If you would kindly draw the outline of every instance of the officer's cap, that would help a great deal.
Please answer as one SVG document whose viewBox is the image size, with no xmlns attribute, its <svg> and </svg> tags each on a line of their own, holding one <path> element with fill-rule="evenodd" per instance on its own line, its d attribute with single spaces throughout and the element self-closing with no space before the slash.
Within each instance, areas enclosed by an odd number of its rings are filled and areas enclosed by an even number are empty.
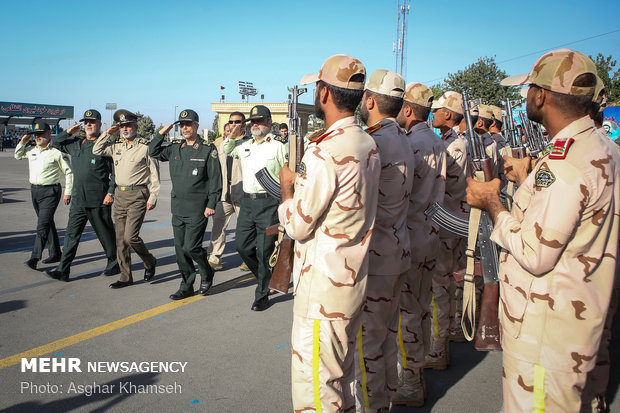
<svg viewBox="0 0 620 413">
<path fill-rule="evenodd" d="M 271 113 L 269 109 L 265 106 L 263 105 L 256 105 L 251 109 L 249 118 L 248 118 L 244 121 L 259 120 L 257 119 L 271 118 Z"/>
<path fill-rule="evenodd" d="M 342 54 L 338 54 L 328 58 L 324 63 L 319 73 L 306 75 L 301 78 L 300 84 L 303 85 L 314 83 L 321 80 L 328 84 L 341 88 L 357 90 L 363 90 L 366 73 L 365 67 L 359 60 L 350 56 Z M 357 74 L 362 74 L 362 78 L 359 82 L 350 80 Z"/>
<path fill-rule="evenodd" d="M 100 112 L 94 109 L 89 109 L 85 111 L 82 119 L 80 119 L 80 123 L 86 120 L 90 120 L 101 121 L 101 116 Z"/>
<path fill-rule="evenodd" d="M 453 91 L 447 91 L 439 98 L 432 103 L 432 109 L 435 110 L 440 108 L 444 108 L 452 111 L 459 114 L 463 115 L 463 99 L 461 94 L 457 92 Z"/>
<path fill-rule="evenodd" d="M 122 125 L 124 124 L 137 122 L 138 118 L 139 117 L 135 114 L 125 109 L 120 109 L 115 112 L 114 111 L 113 118 L 114 120 L 116 125 Z"/>
<path fill-rule="evenodd" d="M 179 115 L 179 116 L 178 120 L 173 123 L 187 122 L 185 121 L 192 122 L 199 122 L 199 117 L 197 113 L 193 110 L 189 109 L 184 109 Z"/>
<path fill-rule="evenodd" d="M 380 94 L 399 98 L 403 98 L 405 91 L 405 80 L 397 73 L 383 69 L 379 69 L 374 71 L 368 79 L 365 89 Z"/>
<path fill-rule="evenodd" d="M 433 100 L 434 98 L 432 90 L 427 86 L 423 84 L 415 82 L 410 82 L 412 83 L 407 84 L 404 96 L 404 100 L 409 102 L 414 103 L 427 108 L 432 106 Z"/>
<path fill-rule="evenodd" d="M 51 130 L 50 126 L 45 122 L 41 121 L 36 121 L 33 127 L 33 130 L 26 133 L 27 134 L 32 134 L 40 132 L 46 132 Z"/>
<path fill-rule="evenodd" d="M 590 73 L 596 76 L 597 70 L 595 64 L 590 58 L 578 52 L 568 49 L 557 49 L 543 55 L 537 60 L 529 74 L 524 74 L 505 78 L 499 83 L 503 86 L 512 86 L 529 84 L 533 84 L 548 90 L 559 93 L 571 95 L 584 95 L 591 96 L 595 94 L 595 85 L 589 86 L 575 86 L 574 83 L 577 78 L 583 74 Z"/>
</svg>

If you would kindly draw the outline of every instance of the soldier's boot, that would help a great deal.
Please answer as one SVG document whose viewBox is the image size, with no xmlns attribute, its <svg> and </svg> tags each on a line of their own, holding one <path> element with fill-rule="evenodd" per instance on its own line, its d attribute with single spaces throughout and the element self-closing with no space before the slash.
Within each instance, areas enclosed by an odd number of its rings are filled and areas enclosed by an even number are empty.
<svg viewBox="0 0 620 413">
<path fill-rule="evenodd" d="M 436 370 L 444 370 L 448 367 L 449 363 L 449 353 L 448 338 L 439 338 L 433 337 L 429 354 L 426 355 L 425 360 L 425 368 L 430 368 Z"/>
<path fill-rule="evenodd" d="M 423 374 L 423 368 L 416 368 L 412 370 L 403 370 L 399 378 L 400 385 L 398 390 L 391 398 L 392 405 L 402 405 L 412 407 L 422 407 L 424 404 L 427 396 L 426 391 L 426 385 Z"/>
</svg>

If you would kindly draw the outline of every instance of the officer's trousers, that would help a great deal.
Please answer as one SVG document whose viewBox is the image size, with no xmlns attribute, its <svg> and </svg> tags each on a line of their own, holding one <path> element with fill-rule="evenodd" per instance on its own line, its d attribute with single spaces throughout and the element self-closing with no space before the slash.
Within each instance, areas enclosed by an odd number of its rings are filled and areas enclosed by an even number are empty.
<svg viewBox="0 0 620 413">
<path fill-rule="evenodd" d="M 99 207 L 88 208 L 79 206 L 72 204 L 70 208 L 67 226 L 65 233 L 64 243 L 61 260 L 58 265 L 57 270 L 64 273 L 69 273 L 71 264 L 75 258 L 82 233 L 87 222 L 90 222 L 103 248 L 107 258 L 107 262 L 106 269 L 111 269 L 117 265 L 117 252 L 115 240 L 114 227 L 111 214 L 111 206 L 107 205 L 102 205 Z"/>
<path fill-rule="evenodd" d="M 203 239 L 208 219 L 203 215 L 192 217 L 184 217 L 173 214 L 172 223 L 174 236 L 175 248 L 178 266 L 182 277 L 180 288 L 183 291 L 193 291 L 193 286 L 196 275 L 194 264 L 195 261 L 199 268 L 202 281 L 213 281 L 214 273 L 208 262 L 208 257 L 206 252 L 202 247 Z"/>
<path fill-rule="evenodd" d="M 432 280 L 432 290 L 434 306 L 433 313 L 433 320 L 432 324 L 434 337 L 439 338 L 448 338 L 451 320 L 454 316 L 451 312 L 451 307 L 455 307 L 451 301 L 456 300 L 456 284 L 451 273 L 465 267 L 465 252 L 466 240 L 461 238 L 441 238 L 438 253 L 436 266 L 437 270 L 433 275 Z"/>
<path fill-rule="evenodd" d="M 50 257 L 59 257 L 61 253 L 60 245 L 54 221 L 54 215 L 59 203 L 61 196 L 62 188 L 60 184 L 41 186 L 31 185 L 31 197 L 34 209 L 37 215 L 37 222 L 36 235 L 33 249 L 30 258 L 40 260 L 42 256 L 42 251 L 47 243 Z"/>
<path fill-rule="evenodd" d="M 149 196 L 149 192 L 147 188 L 139 188 L 123 191 L 117 188 L 115 192 L 114 213 L 118 263 L 121 271 L 120 281 L 124 282 L 133 281 L 131 269 L 131 248 L 141 257 L 146 269 L 150 269 L 154 268 L 156 262 L 155 258 L 148 250 L 142 239 L 140 238 L 139 233 L 146 211 L 146 204 Z"/>
<path fill-rule="evenodd" d="M 277 211 L 278 201 L 272 197 L 257 199 L 242 197 L 236 230 L 236 245 L 238 253 L 257 279 L 257 285 L 255 293 L 255 301 L 268 296 L 271 276 L 271 269 L 269 265 L 269 259 L 274 249 L 277 236 L 267 236 L 265 232 L 266 228 L 277 223 L 278 219 Z"/>
<path fill-rule="evenodd" d="M 226 243 L 226 230 L 233 213 L 239 213 L 239 204 L 223 201 L 217 203 L 215 215 L 212 216 L 213 224 L 211 234 L 211 243 L 209 247 L 209 261 L 219 265 Z"/>
</svg>

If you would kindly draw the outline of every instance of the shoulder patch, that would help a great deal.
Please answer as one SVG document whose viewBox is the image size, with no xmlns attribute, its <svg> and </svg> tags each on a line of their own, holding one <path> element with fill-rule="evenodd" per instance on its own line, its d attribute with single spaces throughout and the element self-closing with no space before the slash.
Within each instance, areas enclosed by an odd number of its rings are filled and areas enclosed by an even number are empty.
<svg viewBox="0 0 620 413">
<path fill-rule="evenodd" d="M 211 153 L 211 157 L 217 159 L 218 157 L 218 153 L 217 149 L 212 149 Z"/>
<path fill-rule="evenodd" d="M 138 141 L 137 142 L 141 144 L 148 145 L 149 143 L 150 142 L 146 139 L 144 138 L 140 138 L 136 140 Z"/>
<path fill-rule="evenodd" d="M 274 140 L 278 141 L 284 144 L 286 144 L 288 142 L 288 138 L 284 138 L 280 135 L 276 135 L 274 138 Z"/>
<path fill-rule="evenodd" d="M 536 172 L 535 179 L 535 186 L 538 188 L 546 188 L 550 186 L 556 179 L 554 175 L 550 170 L 541 168 L 540 170 Z"/>
<path fill-rule="evenodd" d="M 383 127 L 384 125 L 379 123 L 375 125 L 367 128 L 365 130 L 366 133 L 371 134 L 377 131 Z"/>
<path fill-rule="evenodd" d="M 568 139 L 558 139 L 553 146 L 549 154 L 549 159 L 565 159 L 570 146 L 574 143 L 574 139 L 570 138 Z"/>
</svg>

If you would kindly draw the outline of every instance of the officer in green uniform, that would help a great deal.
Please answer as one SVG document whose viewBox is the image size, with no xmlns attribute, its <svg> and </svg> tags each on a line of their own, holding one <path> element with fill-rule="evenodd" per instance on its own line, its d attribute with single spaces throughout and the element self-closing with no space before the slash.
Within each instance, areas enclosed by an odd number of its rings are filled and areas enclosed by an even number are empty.
<svg viewBox="0 0 620 413">
<path fill-rule="evenodd" d="M 115 183 L 114 179 L 112 158 L 92 154 L 92 148 L 101 128 L 101 114 L 97 110 L 89 109 L 84 114 L 80 122 L 84 122 L 84 129 L 85 135 L 77 135 L 80 129 L 80 123 L 74 125 L 53 139 L 51 144 L 62 152 L 71 155 L 74 178 L 72 199 L 64 241 L 64 245 L 60 262 L 56 269 L 45 271 L 52 278 L 64 281 L 69 281 L 70 266 L 76 255 L 81 236 L 88 220 L 98 237 L 107 257 L 107 264 L 103 274 L 109 276 L 118 274 L 120 270 L 117 262 L 115 236 L 111 213 Z"/>
<path fill-rule="evenodd" d="M 269 196 L 258 181 L 255 174 L 264 167 L 278 183 L 281 167 L 287 162 L 287 146 L 275 139 L 271 132 L 272 124 L 271 111 L 263 105 L 257 105 L 251 109 L 250 116 L 247 120 L 251 122 L 251 130 L 252 138 L 244 141 L 238 141 L 228 138 L 224 140 L 222 147 L 226 155 L 239 159 L 242 171 L 242 184 L 244 193 L 240 203 L 240 211 L 237 219 L 236 232 L 236 246 L 239 254 L 257 279 L 257 286 L 255 292 L 255 299 L 250 310 L 257 311 L 265 311 L 270 305 L 268 297 L 271 274 L 269 262 L 277 236 L 267 236 L 265 231 L 267 227 L 278 223 L 278 216 L 277 212 L 278 200 Z"/>
<path fill-rule="evenodd" d="M 195 111 L 187 109 L 180 113 L 178 121 L 181 127 L 181 133 L 184 139 L 162 147 L 164 137 L 172 128 L 174 123 L 162 128 L 149 144 L 149 156 L 169 163 L 172 184 L 171 201 L 172 223 L 177 261 L 182 278 L 180 289 L 169 297 L 173 300 L 180 300 L 194 295 L 193 284 L 196 276 L 195 261 L 200 271 L 201 280 L 199 294 L 206 295 L 213 282 L 214 272 L 208 261 L 208 255 L 202 247 L 203 238 L 207 224 L 207 218 L 215 213 L 216 204 L 221 197 L 222 180 L 217 148 L 198 137 L 199 117 Z"/>
</svg>

